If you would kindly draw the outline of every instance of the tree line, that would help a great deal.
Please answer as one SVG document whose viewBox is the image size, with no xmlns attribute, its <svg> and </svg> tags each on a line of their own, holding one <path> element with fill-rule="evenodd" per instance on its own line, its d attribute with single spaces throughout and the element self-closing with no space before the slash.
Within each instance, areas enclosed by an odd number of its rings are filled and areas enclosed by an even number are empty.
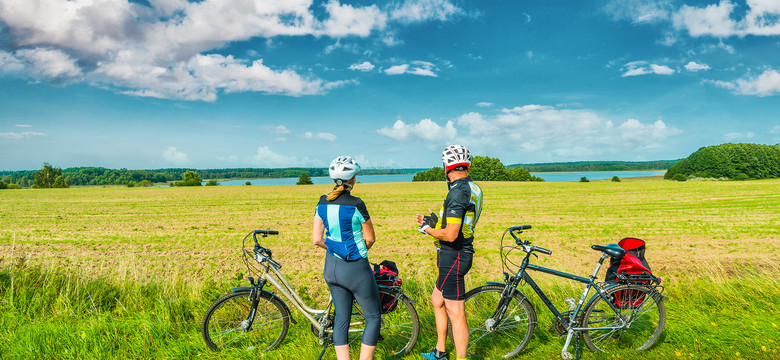
<svg viewBox="0 0 780 360">
<path fill-rule="evenodd" d="M 499 159 L 485 156 L 474 156 L 469 171 L 469 177 L 475 181 L 545 181 L 542 178 L 531 175 L 529 171 L 521 167 L 515 167 L 509 168 L 503 165 Z M 444 169 L 441 167 L 435 167 L 429 170 L 417 173 L 414 177 L 412 181 L 445 181 Z"/>
<path fill-rule="evenodd" d="M 684 159 L 669 168 L 665 175 L 665 179 L 679 180 L 683 181 L 691 177 L 702 178 L 727 178 L 733 180 L 762 179 L 769 178 L 780 178 L 780 145 L 770 145 L 741 143 L 737 144 L 728 143 L 714 146 L 703 147 Z"/>
<path fill-rule="evenodd" d="M 507 165 L 507 168 L 522 167 L 531 172 L 579 172 L 602 171 L 633 171 L 656 170 L 666 170 L 676 163 L 681 159 L 675 160 L 664 160 L 639 162 L 617 161 L 590 161 L 572 162 L 550 163 L 517 164 Z"/>
<path fill-rule="evenodd" d="M 160 183 L 169 183 L 179 181 L 184 181 L 184 174 L 190 171 L 195 172 L 203 179 L 243 179 L 266 178 L 291 178 L 298 177 L 302 171 L 311 176 L 328 176 L 328 168 L 286 168 L 282 169 L 258 168 L 209 169 L 201 170 L 182 168 L 175 168 L 148 170 L 111 169 L 100 167 L 73 167 L 75 168 L 58 169 L 58 176 L 62 176 L 64 182 L 69 185 L 118 185 Z M 26 171 L 0 171 L 0 181 L 6 185 L 13 184 L 23 188 L 34 187 L 36 171 Z M 377 175 L 410 173 L 420 169 L 365 169 L 361 173 L 367 175 Z"/>
</svg>

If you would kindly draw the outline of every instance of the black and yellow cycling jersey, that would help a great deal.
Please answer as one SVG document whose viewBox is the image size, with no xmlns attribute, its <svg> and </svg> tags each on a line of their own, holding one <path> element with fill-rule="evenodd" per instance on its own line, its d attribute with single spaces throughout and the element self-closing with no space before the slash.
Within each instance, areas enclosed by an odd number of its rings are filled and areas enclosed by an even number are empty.
<svg viewBox="0 0 780 360">
<path fill-rule="evenodd" d="M 482 192 L 480 187 L 476 184 L 467 176 L 456 180 L 452 182 L 447 196 L 442 207 L 439 212 L 439 218 L 435 228 L 442 229 L 449 225 L 460 226 L 460 230 L 458 236 L 454 242 L 439 241 L 439 246 L 443 249 L 455 251 L 464 251 L 474 253 L 473 243 L 475 228 L 479 218 L 482 208 Z"/>
</svg>

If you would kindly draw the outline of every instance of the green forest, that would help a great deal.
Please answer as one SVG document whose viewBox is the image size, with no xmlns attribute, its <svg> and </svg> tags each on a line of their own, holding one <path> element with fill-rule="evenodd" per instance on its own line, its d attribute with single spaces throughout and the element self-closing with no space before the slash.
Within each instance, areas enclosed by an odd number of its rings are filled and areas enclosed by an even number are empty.
<svg viewBox="0 0 780 360">
<path fill-rule="evenodd" d="M 736 144 L 728 143 L 714 146 L 703 147 L 671 167 L 666 172 L 665 179 L 684 180 L 688 178 L 727 178 L 733 180 L 740 180 L 774 178 L 780 178 L 780 145 L 747 144 L 743 143 Z"/>
<path fill-rule="evenodd" d="M 544 181 L 543 179 L 530 174 L 529 171 L 521 167 L 506 168 L 499 159 L 483 156 L 474 156 L 469 171 L 469 175 L 472 180 L 479 181 Z M 444 171 L 442 167 L 435 167 L 429 170 L 417 173 L 414 177 L 412 181 L 445 181 Z"/>
<path fill-rule="evenodd" d="M 270 178 L 298 178 L 301 172 L 305 172 L 310 176 L 328 176 L 328 168 L 287 168 L 283 169 L 257 168 L 211 169 L 200 170 L 185 168 L 176 168 L 148 170 L 109 169 L 101 167 L 77 167 L 61 169 L 61 176 L 68 185 L 123 185 L 145 181 L 153 183 L 168 183 L 182 180 L 184 174 L 188 171 L 195 171 L 203 179 L 247 179 Z M 0 171 L 0 182 L 7 184 L 14 184 L 24 188 L 31 187 L 35 182 L 35 175 L 36 171 Z M 413 173 L 421 169 L 365 169 L 360 174 L 375 175 Z"/>
<path fill-rule="evenodd" d="M 589 161 L 571 162 L 549 163 L 515 164 L 507 165 L 507 168 L 521 167 L 531 172 L 577 172 L 600 171 L 633 171 L 656 170 L 665 170 L 681 160 L 677 160 L 664 160 L 639 162 L 619 161 Z"/>
</svg>

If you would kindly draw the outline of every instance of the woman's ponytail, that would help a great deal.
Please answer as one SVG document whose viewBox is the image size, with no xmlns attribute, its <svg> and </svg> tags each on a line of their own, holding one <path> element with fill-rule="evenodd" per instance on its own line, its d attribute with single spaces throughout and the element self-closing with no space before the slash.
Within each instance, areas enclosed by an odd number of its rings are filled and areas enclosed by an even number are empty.
<svg viewBox="0 0 780 360">
<path fill-rule="evenodd" d="M 341 185 L 337 185 L 327 196 L 327 201 L 332 201 L 336 199 L 341 196 L 341 194 L 345 191 L 352 187 L 350 185 L 346 183 L 342 183 Z"/>
</svg>

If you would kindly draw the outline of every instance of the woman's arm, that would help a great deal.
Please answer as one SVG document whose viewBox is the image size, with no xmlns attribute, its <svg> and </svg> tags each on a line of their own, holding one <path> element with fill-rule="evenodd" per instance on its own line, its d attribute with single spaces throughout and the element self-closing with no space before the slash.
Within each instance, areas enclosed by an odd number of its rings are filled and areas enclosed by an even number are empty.
<svg viewBox="0 0 780 360">
<path fill-rule="evenodd" d="M 371 248 L 375 242 L 375 234 L 373 226 L 371 219 L 370 219 L 362 223 L 361 224 L 363 235 L 366 245 L 367 249 Z"/>
<path fill-rule="evenodd" d="M 327 250 L 324 239 L 324 233 L 325 229 L 323 221 L 317 216 L 315 216 L 313 221 L 312 240 L 313 244 Z"/>
</svg>

